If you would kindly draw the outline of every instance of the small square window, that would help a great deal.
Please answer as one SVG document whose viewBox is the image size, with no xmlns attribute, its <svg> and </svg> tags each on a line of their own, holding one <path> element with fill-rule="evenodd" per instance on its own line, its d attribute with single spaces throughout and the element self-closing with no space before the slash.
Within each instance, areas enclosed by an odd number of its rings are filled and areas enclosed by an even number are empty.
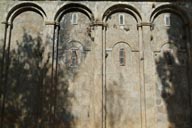
<svg viewBox="0 0 192 128">
<path fill-rule="evenodd" d="M 164 15 L 164 25 L 167 26 L 171 26 L 170 15 Z"/>
<path fill-rule="evenodd" d="M 119 25 L 125 25 L 125 19 L 123 14 L 119 14 Z"/>
<path fill-rule="evenodd" d="M 71 23 L 75 25 L 75 24 L 79 23 L 77 22 L 78 20 L 78 14 L 76 13 L 74 13 L 72 14 Z"/>
</svg>

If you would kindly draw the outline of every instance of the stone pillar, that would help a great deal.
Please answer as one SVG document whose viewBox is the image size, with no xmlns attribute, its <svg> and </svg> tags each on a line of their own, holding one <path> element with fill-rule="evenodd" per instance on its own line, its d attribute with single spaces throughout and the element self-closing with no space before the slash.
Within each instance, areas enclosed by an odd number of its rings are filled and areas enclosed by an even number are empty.
<svg viewBox="0 0 192 128">
<path fill-rule="evenodd" d="M 144 51 L 143 44 L 143 39 L 142 26 L 138 26 L 139 36 L 139 43 L 140 59 L 140 68 L 139 66 L 140 70 L 140 85 L 141 89 L 140 87 L 141 104 L 141 126 L 142 128 L 146 128 L 146 112 L 145 97 L 145 91 L 144 76 L 144 54 L 143 49 Z"/>
<path fill-rule="evenodd" d="M 103 48 L 103 26 L 104 25 L 95 23 L 93 27 L 94 27 L 94 44 L 92 46 L 92 55 L 93 73 L 93 83 L 92 83 L 94 88 L 92 89 L 94 90 L 93 99 L 94 100 L 93 102 L 94 120 L 94 128 L 102 128 L 103 118 L 103 94 L 102 96 L 103 88 L 103 59 L 104 55 Z"/>
<path fill-rule="evenodd" d="M 50 86 L 44 89 L 46 89 L 48 88 L 50 93 L 48 99 L 49 97 L 49 101 L 50 101 L 46 107 L 48 110 L 49 111 L 47 117 L 48 115 L 48 122 L 45 123 L 49 125 L 44 127 L 50 127 L 50 128 L 54 126 L 54 118 L 55 106 L 56 102 L 54 90 L 56 89 L 55 79 L 54 79 L 56 76 L 56 57 L 57 43 L 57 39 L 56 41 L 57 35 L 58 29 L 57 29 L 58 27 L 54 21 L 45 21 L 44 38 L 46 48 L 45 53 L 48 53 L 49 55 L 49 62 L 48 62 L 51 66 L 51 67 L 48 72 L 48 74 L 50 77 Z"/>
<path fill-rule="evenodd" d="M 148 23 L 145 22 L 141 23 L 141 24 L 143 32 L 143 48 L 144 62 L 143 60 L 144 68 L 143 66 L 144 74 L 144 91 L 145 99 L 143 99 L 145 104 L 146 111 L 145 116 L 146 114 L 146 128 L 155 128 L 156 121 L 155 114 L 156 109 L 155 106 L 156 97 L 155 92 L 156 89 L 154 88 L 156 87 L 155 82 L 155 64 L 154 60 L 153 51 L 151 44 L 151 23 Z"/>
<path fill-rule="evenodd" d="M 107 98 L 106 91 L 106 85 L 107 87 L 106 82 L 107 84 L 106 79 L 106 59 L 109 53 L 108 52 L 106 46 L 106 34 L 107 28 L 106 23 L 104 28 L 103 26 L 103 34 L 102 32 L 103 36 L 103 56 L 102 54 L 103 58 L 103 71 L 102 69 L 103 75 L 103 79 L 102 77 L 103 82 L 102 97 L 103 97 L 102 100 L 102 107 L 103 105 L 102 114 L 102 128 L 106 128 L 106 117 L 107 119 L 106 114 L 106 101 L 107 103 L 106 99 L 107 100 L 106 96 Z"/>
</svg>

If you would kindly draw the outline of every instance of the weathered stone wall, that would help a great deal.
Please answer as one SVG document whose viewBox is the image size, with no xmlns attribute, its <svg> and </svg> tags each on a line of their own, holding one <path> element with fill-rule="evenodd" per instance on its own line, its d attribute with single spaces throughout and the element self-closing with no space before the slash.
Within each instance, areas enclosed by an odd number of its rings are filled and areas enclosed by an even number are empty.
<svg viewBox="0 0 192 128">
<path fill-rule="evenodd" d="M 60 128 L 82 128 L 86 127 L 95 128 L 122 128 L 126 127 L 139 128 L 189 128 L 192 126 L 191 121 L 192 94 L 191 87 L 191 52 L 192 2 L 121 2 L 103 1 L 104 2 L 87 1 L 0 1 L 0 58 L 1 62 L 0 73 L 1 71 L 0 87 L 1 99 L 0 128 L 8 128 L 12 127 L 16 128 L 35 127 L 51 128 L 55 127 Z"/>
</svg>

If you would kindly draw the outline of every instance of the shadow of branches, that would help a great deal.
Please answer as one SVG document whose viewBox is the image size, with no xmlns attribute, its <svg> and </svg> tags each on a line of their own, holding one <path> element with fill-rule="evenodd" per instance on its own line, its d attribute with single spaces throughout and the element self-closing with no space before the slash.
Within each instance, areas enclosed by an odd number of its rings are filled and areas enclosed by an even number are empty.
<svg viewBox="0 0 192 128">
<path fill-rule="evenodd" d="M 63 81 L 58 84 L 62 84 L 62 88 L 59 90 L 53 90 L 53 86 L 56 86 L 52 81 L 51 69 L 52 65 L 50 60 L 51 58 L 50 53 L 46 52 L 45 43 L 44 45 L 42 39 L 38 34 L 35 38 L 24 30 L 22 40 L 20 41 L 16 41 L 14 48 L 11 49 L 9 53 L 9 63 L 5 61 L 5 64 L 9 64 L 9 70 L 7 79 L 7 83 L 4 82 L 5 86 L 3 92 L 5 96 L 5 101 L 3 105 L 4 109 L 1 108 L 2 112 L 1 113 L 1 118 L 3 118 L 2 127 L 5 128 L 12 128 L 10 127 L 19 128 L 47 128 L 55 126 L 59 121 L 65 122 L 65 126 L 60 127 L 66 127 L 70 128 L 70 122 L 67 120 L 73 117 L 68 110 L 64 107 L 59 113 L 54 113 L 52 110 L 55 104 L 56 100 L 55 93 L 63 92 L 62 99 L 62 103 L 63 101 L 66 107 L 69 103 L 67 99 L 68 92 L 68 86 L 67 81 Z M 53 122 L 53 116 L 57 118 Z M 65 77 L 64 75 L 61 77 Z"/>
<path fill-rule="evenodd" d="M 167 128 L 190 128 L 191 126 L 191 110 L 190 106 L 191 106 L 190 98 L 191 100 L 190 91 L 191 86 L 190 81 L 190 65 L 191 65 L 189 57 L 189 52 L 187 48 L 188 37 L 187 36 L 188 32 L 186 27 L 183 22 L 180 21 L 176 15 L 172 14 L 170 14 L 171 25 L 166 28 L 167 30 L 168 37 L 167 44 L 163 45 L 160 52 L 156 54 L 157 59 L 156 60 L 156 68 L 158 80 L 157 81 L 157 111 L 163 115 L 166 115 L 167 118 L 169 123 Z M 163 102 L 160 102 L 162 98 Z M 164 119 L 158 119 L 160 120 L 158 121 L 162 120 Z"/>
</svg>

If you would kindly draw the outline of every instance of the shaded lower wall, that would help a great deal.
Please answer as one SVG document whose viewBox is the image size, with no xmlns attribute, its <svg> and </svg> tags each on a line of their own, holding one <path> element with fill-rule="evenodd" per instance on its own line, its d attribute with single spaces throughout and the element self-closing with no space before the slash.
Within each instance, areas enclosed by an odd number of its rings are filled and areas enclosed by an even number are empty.
<svg viewBox="0 0 192 128">
<path fill-rule="evenodd" d="M 49 103 L 50 97 L 51 81 L 50 68 L 51 70 L 50 56 L 47 50 L 46 52 L 46 45 L 43 41 L 43 29 L 44 27 L 42 17 L 38 14 L 32 12 L 24 12 L 14 19 L 12 27 L 9 32 L 10 37 L 8 39 L 7 47 L 5 48 L 4 57 L 4 63 L 3 86 L 3 93 L 1 115 L 1 127 L 7 128 L 12 127 L 39 127 L 42 122 L 48 120 L 50 101 Z"/>
</svg>

